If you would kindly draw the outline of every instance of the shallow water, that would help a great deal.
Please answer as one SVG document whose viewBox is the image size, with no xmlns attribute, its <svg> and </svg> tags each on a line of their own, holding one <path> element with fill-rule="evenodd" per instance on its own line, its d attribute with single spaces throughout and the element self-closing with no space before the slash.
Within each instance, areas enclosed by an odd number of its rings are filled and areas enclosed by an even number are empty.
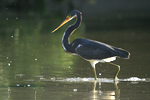
<svg viewBox="0 0 150 100">
<path fill-rule="evenodd" d="M 145 79 L 139 80 L 133 80 L 133 78 L 129 78 L 132 80 L 128 81 L 123 79 L 122 81 L 114 82 L 113 83 L 113 79 L 98 79 L 98 81 L 94 81 L 94 78 L 69 78 L 65 79 L 61 78 L 54 79 L 56 78 L 46 79 L 41 79 L 40 77 L 38 84 L 33 80 L 25 80 L 24 79 L 23 84 L 15 84 L 11 86 L 1 86 L 0 90 L 1 92 L 0 96 L 2 100 L 6 99 L 25 100 L 31 99 L 40 100 L 55 99 L 55 100 L 59 99 L 66 100 L 74 99 L 72 100 L 80 99 L 80 100 L 84 99 L 88 100 L 107 99 L 113 100 L 116 99 L 149 99 L 149 95 L 150 91 L 149 90 L 150 86 L 149 85 L 150 79 L 147 80 L 149 81 L 145 81 Z"/>
<path fill-rule="evenodd" d="M 104 42 L 108 44 L 126 49 L 131 53 L 130 59 L 126 60 L 118 58 L 114 63 L 121 65 L 121 70 L 118 76 L 119 80 L 114 83 L 113 79 L 116 69 L 114 66 L 107 64 L 103 63 L 99 63 L 96 65 L 96 69 L 98 77 L 97 81 L 94 80 L 94 75 L 93 70 L 90 63 L 77 56 L 73 56 L 68 54 L 63 51 L 61 44 L 61 39 L 63 32 L 67 26 L 63 28 L 52 34 L 51 33 L 51 29 L 44 28 L 43 20 L 34 27 L 30 28 L 21 23 L 21 27 L 17 25 L 11 29 L 8 27 L 1 29 L 1 32 L 4 32 L 8 35 L 2 35 L 0 38 L 0 99 L 3 100 L 11 99 L 20 100 L 26 100 L 30 99 L 41 100 L 58 100 L 62 99 L 67 100 L 73 99 L 74 100 L 78 99 L 80 100 L 84 99 L 86 100 L 109 99 L 150 99 L 149 95 L 150 93 L 150 66 L 149 60 L 150 54 L 149 52 L 150 48 L 150 37 L 149 30 L 136 29 L 126 30 L 116 30 L 90 31 L 83 26 L 72 35 L 71 41 L 78 37 L 82 37 Z"/>
</svg>

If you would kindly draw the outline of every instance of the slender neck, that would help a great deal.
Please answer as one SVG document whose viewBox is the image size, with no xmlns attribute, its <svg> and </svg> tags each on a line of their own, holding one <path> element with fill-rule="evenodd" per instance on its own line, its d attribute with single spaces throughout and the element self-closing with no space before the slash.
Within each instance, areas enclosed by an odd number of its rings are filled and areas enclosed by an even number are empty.
<svg viewBox="0 0 150 100">
<path fill-rule="evenodd" d="M 76 12 L 76 16 L 77 18 L 75 24 L 69 26 L 64 33 L 62 39 L 62 45 L 64 50 L 68 52 L 71 52 L 72 50 L 72 49 L 69 42 L 69 38 L 74 31 L 80 26 L 82 19 L 82 15 L 79 13 L 81 12 L 77 13 Z"/>
</svg>

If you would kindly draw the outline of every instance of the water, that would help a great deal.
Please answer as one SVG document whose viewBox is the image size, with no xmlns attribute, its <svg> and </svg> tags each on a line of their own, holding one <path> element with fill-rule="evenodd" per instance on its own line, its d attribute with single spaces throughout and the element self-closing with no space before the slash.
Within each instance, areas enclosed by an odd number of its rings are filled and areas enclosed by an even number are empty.
<svg viewBox="0 0 150 100">
<path fill-rule="evenodd" d="M 108 64 L 100 63 L 96 64 L 96 69 L 98 77 L 97 81 L 94 80 L 94 75 L 93 70 L 90 63 L 77 56 L 73 56 L 68 54 L 64 52 L 62 48 L 61 43 L 62 34 L 65 29 L 67 25 L 62 28 L 54 33 L 50 33 L 54 27 L 50 29 L 45 25 L 48 25 L 47 21 L 43 20 L 36 22 L 31 22 L 27 20 L 21 20 L 20 22 L 18 17 L 16 23 L 13 19 L 9 24 L 4 27 L 1 27 L 1 32 L 6 33 L 0 36 L 0 99 L 3 100 L 11 99 L 20 100 L 61 100 L 68 100 L 72 99 L 75 100 L 79 99 L 80 100 L 84 99 L 87 100 L 110 99 L 110 100 L 117 99 L 136 99 L 150 99 L 149 95 L 150 93 L 150 72 L 149 74 L 150 66 L 149 60 L 150 54 L 149 52 L 150 48 L 150 37 L 149 30 L 140 29 L 120 30 L 102 30 L 98 31 L 90 30 L 90 31 L 83 26 L 74 33 L 71 38 L 71 41 L 78 37 L 82 37 L 104 42 L 108 44 L 126 49 L 131 52 L 131 56 L 129 60 L 123 59 L 118 59 L 113 63 L 121 65 L 121 70 L 118 76 L 119 80 L 114 83 L 113 79 L 116 69 L 114 66 Z M 9 22 L 11 19 L 9 17 Z M 14 21 L 15 25 L 13 27 Z M 30 23 L 30 26 L 27 24 Z"/>
</svg>

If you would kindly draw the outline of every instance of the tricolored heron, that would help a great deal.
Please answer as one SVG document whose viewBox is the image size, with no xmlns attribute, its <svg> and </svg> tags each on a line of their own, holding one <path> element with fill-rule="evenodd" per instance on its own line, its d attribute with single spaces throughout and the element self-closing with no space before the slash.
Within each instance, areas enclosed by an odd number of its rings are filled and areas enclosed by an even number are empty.
<svg viewBox="0 0 150 100">
<path fill-rule="evenodd" d="M 117 71 L 114 77 L 114 80 L 118 79 L 117 78 L 117 76 L 120 70 L 120 66 L 109 62 L 116 60 L 116 57 L 125 58 L 129 58 L 130 54 L 129 52 L 120 48 L 117 48 L 104 43 L 92 40 L 79 38 L 74 40 L 70 45 L 69 40 L 69 38 L 74 31 L 80 26 L 82 19 L 82 13 L 80 11 L 74 10 L 70 12 L 64 21 L 53 30 L 52 33 L 56 31 L 58 29 L 63 25 L 69 21 L 76 17 L 77 18 L 75 23 L 74 24 L 69 26 L 64 33 L 62 39 L 62 46 L 64 50 L 65 51 L 73 55 L 77 55 L 90 62 L 94 70 L 95 78 L 96 81 L 97 77 L 95 68 L 95 64 L 97 64 L 99 62 L 104 63 L 108 63 L 117 67 Z"/>
</svg>

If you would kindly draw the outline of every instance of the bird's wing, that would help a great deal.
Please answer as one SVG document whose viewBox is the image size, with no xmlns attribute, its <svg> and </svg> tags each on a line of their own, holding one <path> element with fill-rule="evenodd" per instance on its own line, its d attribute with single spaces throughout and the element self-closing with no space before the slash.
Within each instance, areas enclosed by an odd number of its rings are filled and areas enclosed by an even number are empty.
<svg viewBox="0 0 150 100">
<path fill-rule="evenodd" d="M 104 47 L 105 48 L 92 48 L 87 46 L 79 45 L 76 49 L 76 53 L 82 57 L 86 59 L 100 59 L 98 60 L 108 58 L 114 56 L 112 55 L 112 51 L 109 47 L 109 49 Z"/>
</svg>

